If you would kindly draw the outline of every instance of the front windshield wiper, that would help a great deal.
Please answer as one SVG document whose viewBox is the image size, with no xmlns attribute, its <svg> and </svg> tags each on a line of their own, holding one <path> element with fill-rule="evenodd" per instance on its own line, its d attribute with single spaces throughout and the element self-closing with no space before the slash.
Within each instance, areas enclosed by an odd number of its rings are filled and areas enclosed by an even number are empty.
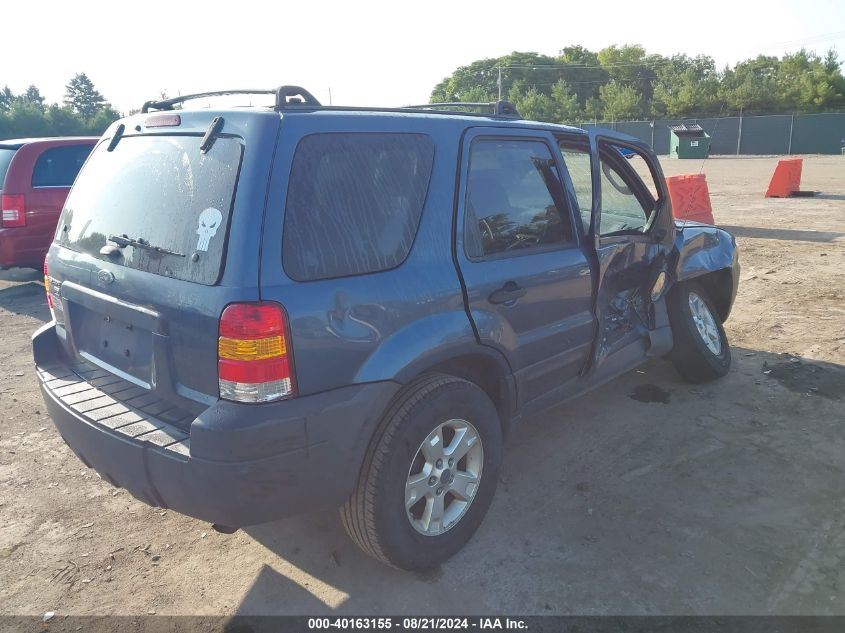
<svg viewBox="0 0 845 633">
<path fill-rule="evenodd" d="M 171 255 L 185 258 L 185 254 L 158 246 L 152 245 L 141 237 L 136 239 L 130 238 L 125 235 L 109 235 L 106 239 L 121 248 L 128 246 L 138 247 L 158 253 Z M 101 249 L 101 254 L 111 254 L 102 252 L 107 249 L 108 245 Z"/>
</svg>

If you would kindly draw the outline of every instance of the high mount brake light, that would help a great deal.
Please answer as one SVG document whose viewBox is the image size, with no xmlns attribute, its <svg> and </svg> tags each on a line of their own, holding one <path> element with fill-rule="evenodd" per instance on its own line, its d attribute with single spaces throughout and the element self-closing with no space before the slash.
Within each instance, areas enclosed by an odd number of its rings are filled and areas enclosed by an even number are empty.
<svg viewBox="0 0 845 633">
<path fill-rule="evenodd" d="M 220 318 L 218 345 L 218 369 L 220 398 L 241 402 L 256 403 L 283 399 L 295 396 L 293 364 L 290 356 L 289 335 L 284 309 L 277 303 L 269 302 L 231 304 L 225 308 Z"/>
<path fill-rule="evenodd" d="M 155 115 L 147 117 L 144 121 L 144 126 L 148 128 L 155 127 L 175 127 L 181 125 L 181 119 L 180 115 L 171 115 Z"/>
</svg>

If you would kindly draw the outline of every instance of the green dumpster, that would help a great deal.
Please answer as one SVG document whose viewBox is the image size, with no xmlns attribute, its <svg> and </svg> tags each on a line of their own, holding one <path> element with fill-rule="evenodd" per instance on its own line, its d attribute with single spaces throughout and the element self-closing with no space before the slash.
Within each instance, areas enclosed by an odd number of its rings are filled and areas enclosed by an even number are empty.
<svg viewBox="0 0 845 633">
<path fill-rule="evenodd" d="M 670 143 L 669 154 L 671 157 L 684 159 L 701 159 L 708 157 L 710 146 L 710 137 L 699 124 L 682 124 L 670 126 Z"/>
</svg>

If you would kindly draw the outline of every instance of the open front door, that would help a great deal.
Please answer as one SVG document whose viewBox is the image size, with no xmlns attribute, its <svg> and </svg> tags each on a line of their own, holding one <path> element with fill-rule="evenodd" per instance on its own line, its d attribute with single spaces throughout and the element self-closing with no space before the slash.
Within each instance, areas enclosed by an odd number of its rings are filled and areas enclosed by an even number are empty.
<svg viewBox="0 0 845 633">
<path fill-rule="evenodd" d="M 646 145 L 604 137 L 594 132 L 590 137 L 592 204 L 589 220 L 582 208 L 582 218 L 595 245 L 598 272 L 595 310 L 597 329 L 589 372 L 593 371 L 610 358 L 615 356 L 623 363 L 639 361 L 644 355 L 663 355 L 671 349 L 672 340 L 665 303 L 665 292 L 668 287 L 667 269 L 673 242 L 673 223 L 662 171 L 654 154 Z M 561 150 L 568 165 L 577 158 L 570 153 L 578 150 L 562 143 Z"/>
</svg>

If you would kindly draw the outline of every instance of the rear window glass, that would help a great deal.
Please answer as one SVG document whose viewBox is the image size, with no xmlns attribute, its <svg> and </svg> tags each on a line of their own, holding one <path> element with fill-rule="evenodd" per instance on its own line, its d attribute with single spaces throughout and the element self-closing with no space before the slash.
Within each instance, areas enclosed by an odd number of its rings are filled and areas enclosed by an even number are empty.
<svg viewBox="0 0 845 633">
<path fill-rule="evenodd" d="M 32 175 L 32 187 L 70 187 L 73 183 L 83 164 L 93 148 L 91 145 L 70 145 L 47 149 L 36 160 Z"/>
<path fill-rule="evenodd" d="M 15 153 L 16 153 L 17 149 L 5 148 L 0 148 L 0 190 L 2 190 L 7 170 Z"/>
<path fill-rule="evenodd" d="M 65 247 L 151 273 L 207 284 L 217 282 L 225 248 L 229 219 L 242 153 L 241 142 L 232 138 L 218 138 L 208 153 L 200 153 L 201 138 L 197 136 L 130 136 L 122 139 L 112 152 L 108 152 L 106 142 L 99 145 L 80 174 L 67 200 L 57 230 L 57 241 Z M 132 244 L 117 249 L 111 235 L 144 242 L 146 247 Z M 102 254 L 101 249 L 112 250 L 112 255 Z"/>
<path fill-rule="evenodd" d="M 294 157 L 286 206 L 283 245 L 283 264 L 286 272 L 293 280 L 304 281 L 361 274 L 389 269 L 400 265 L 408 255 L 417 230 L 431 175 L 435 147 L 429 136 L 417 134 L 364 133 L 316 134 L 305 137 L 299 144 Z"/>
</svg>

